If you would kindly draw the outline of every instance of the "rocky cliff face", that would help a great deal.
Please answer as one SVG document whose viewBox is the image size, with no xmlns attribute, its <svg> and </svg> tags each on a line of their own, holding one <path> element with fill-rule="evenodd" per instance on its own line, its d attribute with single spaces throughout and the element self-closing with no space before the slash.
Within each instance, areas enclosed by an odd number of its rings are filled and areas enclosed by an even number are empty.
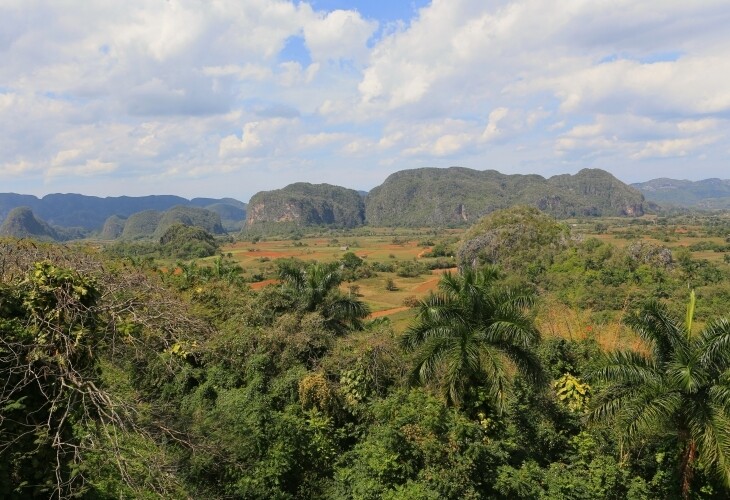
<svg viewBox="0 0 730 500">
<path fill-rule="evenodd" d="M 301 226 L 324 225 L 331 225 L 341 227 L 355 227 L 364 223 L 364 206 L 362 198 L 357 191 L 327 184 L 320 184 L 296 183 L 279 190 L 259 192 L 251 198 L 247 207 L 247 220 L 246 225 L 249 229 L 264 224 L 288 223 Z"/>
</svg>

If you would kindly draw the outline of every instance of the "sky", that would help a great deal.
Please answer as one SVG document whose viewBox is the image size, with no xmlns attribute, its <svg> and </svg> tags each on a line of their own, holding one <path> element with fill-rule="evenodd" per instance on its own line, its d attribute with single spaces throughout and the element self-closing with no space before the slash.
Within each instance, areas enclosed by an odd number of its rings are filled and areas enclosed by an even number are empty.
<svg viewBox="0 0 730 500">
<path fill-rule="evenodd" d="M 431 0 L 123 0 L 0 0 L 0 191 L 36 194 L 71 192 L 100 196 L 163 194 L 249 199 L 254 193 L 301 181 L 370 190 L 395 171 L 412 168 L 456 166 L 549 176 L 602 167 L 627 183 L 663 177 L 697 180 L 711 177 L 730 178 L 730 5 L 729 0 Z"/>
</svg>

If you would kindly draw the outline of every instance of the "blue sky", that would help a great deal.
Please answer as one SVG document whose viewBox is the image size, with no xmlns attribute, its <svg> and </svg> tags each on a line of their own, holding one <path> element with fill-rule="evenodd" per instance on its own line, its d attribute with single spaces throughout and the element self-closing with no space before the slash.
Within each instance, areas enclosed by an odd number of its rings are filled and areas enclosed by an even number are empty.
<svg viewBox="0 0 730 500">
<path fill-rule="evenodd" d="M 418 1 L 256 0 L 128 0 L 120 3 L 97 0 L 0 0 L 0 190 L 40 195 L 57 192 L 109 195 L 177 194 L 184 196 L 229 196 L 245 200 L 259 190 L 279 188 L 296 181 L 325 182 L 366 190 L 380 184 L 389 174 L 405 168 L 459 166 L 547 176 L 602 167 L 628 183 L 662 177 L 697 179 L 729 176 L 730 132 L 730 11 L 725 0 L 651 1 L 453 0 Z"/>
</svg>

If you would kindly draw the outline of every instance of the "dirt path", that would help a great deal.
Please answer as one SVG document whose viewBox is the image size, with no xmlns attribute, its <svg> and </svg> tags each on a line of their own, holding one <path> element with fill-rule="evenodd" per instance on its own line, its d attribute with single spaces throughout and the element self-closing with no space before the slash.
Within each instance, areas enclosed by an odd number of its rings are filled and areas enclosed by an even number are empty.
<svg viewBox="0 0 730 500">
<path fill-rule="evenodd" d="M 257 290 L 261 289 L 270 284 L 280 283 L 278 279 L 269 279 L 267 280 L 261 281 L 259 282 L 251 283 L 250 286 L 252 290 Z"/>
<path fill-rule="evenodd" d="M 387 316 L 411 309 L 405 306 L 400 306 L 402 307 L 398 307 L 390 309 L 378 311 L 371 313 L 368 319 L 373 319 L 381 317 Z"/>
<path fill-rule="evenodd" d="M 436 277 L 428 280 L 420 284 L 412 290 L 415 293 L 426 293 L 436 289 L 438 285 L 440 278 Z"/>
</svg>

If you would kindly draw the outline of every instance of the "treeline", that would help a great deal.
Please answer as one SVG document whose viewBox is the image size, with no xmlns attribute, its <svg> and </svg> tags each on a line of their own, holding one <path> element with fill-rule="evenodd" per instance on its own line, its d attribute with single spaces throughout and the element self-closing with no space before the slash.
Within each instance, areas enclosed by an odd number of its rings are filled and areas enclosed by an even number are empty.
<svg viewBox="0 0 730 500">
<path fill-rule="evenodd" d="M 241 269 L 227 257 L 160 270 L 147 260 L 101 254 L 89 249 L 4 240 L 0 249 L 0 373 L 4 382 L 0 398 L 0 495 L 9 498 L 47 497 L 122 498 L 553 498 L 727 498 L 729 476 L 730 324 L 719 316 L 726 270 L 688 257 L 678 260 L 658 246 L 638 245 L 621 250 L 604 242 L 576 237 L 569 228 L 532 209 L 516 209 L 484 219 L 467 234 L 457 253 L 463 270 L 443 277 L 437 292 L 415 305 L 417 315 L 405 333 L 396 333 L 386 319 L 368 320 L 368 306 L 339 287 L 346 276 L 362 265 L 350 256 L 335 264 L 288 262 L 278 266 L 279 282 L 254 293 L 241 278 Z M 604 353 L 593 334 L 573 338 L 545 337 L 535 316 L 548 299 L 573 308 L 591 308 L 597 320 L 625 309 L 624 321 L 639 341 L 635 346 Z M 688 302 L 687 284 L 701 292 Z"/>
</svg>

